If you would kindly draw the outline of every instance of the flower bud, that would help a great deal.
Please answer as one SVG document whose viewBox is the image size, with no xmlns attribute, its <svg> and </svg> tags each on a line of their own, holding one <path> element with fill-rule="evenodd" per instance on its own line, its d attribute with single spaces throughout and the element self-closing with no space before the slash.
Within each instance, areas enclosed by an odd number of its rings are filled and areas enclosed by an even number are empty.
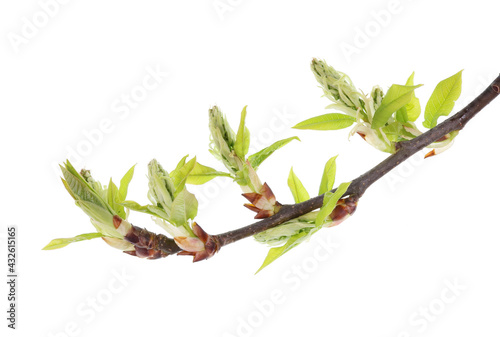
<svg viewBox="0 0 500 337">
<path fill-rule="evenodd" d="M 220 248 L 220 243 L 217 237 L 208 234 L 195 222 L 192 227 L 193 233 L 197 236 L 193 237 L 178 237 L 174 238 L 176 244 L 183 250 L 177 255 L 186 255 L 193 256 L 193 262 L 196 262 L 207 259 L 213 256 Z"/>
<path fill-rule="evenodd" d="M 162 208 L 167 214 L 171 214 L 170 213 L 171 206 L 174 199 L 174 186 L 172 181 L 167 171 L 154 159 L 148 164 L 148 172 L 149 186 L 148 197 L 151 202 L 155 205 Z"/>
<path fill-rule="evenodd" d="M 219 160 L 224 164 L 231 174 L 236 175 L 236 174 L 240 168 L 241 164 L 233 151 L 236 137 L 234 132 L 231 128 L 226 118 L 218 107 L 215 106 L 209 110 L 209 119 L 210 141 L 210 152 Z"/>
<path fill-rule="evenodd" d="M 317 80 L 323 89 L 325 96 L 335 103 L 356 111 L 362 107 L 363 97 L 356 89 L 349 77 L 345 74 L 336 70 L 332 67 L 326 64 L 326 62 L 322 60 L 312 59 L 311 68 Z"/>
<path fill-rule="evenodd" d="M 281 207 L 281 203 L 277 202 L 274 194 L 267 184 L 268 183 L 264 183 L 261 188 L 259 193 L 251 192 L 242 194 L 251 204 L 244 204 L 244 206 L 253 211 L 257 213 L 254 219 L 259 219 L 266 218 L 277 213 Z"/>
<path fill-rule="evenodd" d="M 342 199 L 338 201 L 336 206 L 330 215 L 332 222 L 327 223 L 324 227 L 332 227 L 338 225 L 344 221 L 348 218 L 355 212 L 357 205 L 357 199 L 350 196 L 349 197 Z"/>
</svg>

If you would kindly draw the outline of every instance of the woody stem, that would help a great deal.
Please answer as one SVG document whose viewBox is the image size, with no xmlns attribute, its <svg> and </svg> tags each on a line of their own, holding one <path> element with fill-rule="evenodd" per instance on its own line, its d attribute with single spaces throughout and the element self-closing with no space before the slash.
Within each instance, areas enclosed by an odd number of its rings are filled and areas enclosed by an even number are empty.
<svg viewBox="0 0 500 337">
<path fill-rule="evenodd" d="M 403 142 L 397 144 L 398 151 L 368 171 L 352 181 L 344 196 L 354 196 L 358 198 L 364 194 L 368 187 L 417 152 L 451 132 L 454 131 L 462 130 L 467 123 L 488 104 L 500 94 L 500 75 L 483 92 L 464 108 L 453 116 L 444 121 L 421 135 L 411 140 Z M 215 236 L 223 246 L 256 234 L 281 224 L 287 221 L 298 217 L 321 207 L 323 202 L 323 195 L 319 195 L 304 202 L 291 205 L 283 205 L 278 213 L 270 217 L 241 228 L 224 233 Z M 336 188 L 331 191 L 335 192 Z"/>
</svg>

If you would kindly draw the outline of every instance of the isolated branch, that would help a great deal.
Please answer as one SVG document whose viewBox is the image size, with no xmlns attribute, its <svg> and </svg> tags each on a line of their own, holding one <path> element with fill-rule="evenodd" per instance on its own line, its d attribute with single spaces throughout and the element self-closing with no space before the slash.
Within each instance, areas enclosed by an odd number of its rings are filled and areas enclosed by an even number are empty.
<svg viewBox="0 0 500 337">
<path fill-rule="evenodd" d="M 464 108 L 453 116 L 419 136 L 411 140 L 398 143 L 398 148 L 397 152 L 393 154 L 373 168 L 352 181 L 344 196 L 349 196 L 359 199 L 367 189 L 371 185 L 404 161 L 422 149 L 453 131 L 457 131 L 462 130 L 469 121 L 488 104 L 500 94 L 500 75 L 488 86 L 488 88 Z M 278 213 L 270 217 L 241 228 L 217 235 L 212 236 L 223 246 L 256 234 L 279 225 L 285 222 L 310 212 L 321 207 L 323 202 L 323 195 L 319 195 L 304 202 L 291 205 L 283 205 Z"/>
<path fill-rule="evenodd" d="M 337 188 L 310 199 L 306 190 L 302 197 L 293 196 L 297 204 L 283 205 L 278 203 L 267 183 L 262 184 L 256 172 L 259 165 L 275 151 L 298 137 L 283 139 L 256 153 L 247 157 L 250 135 L 245 125 L 246 107 L 242 110 L 238 133 L 234 133 L 218 107 L 210 108 L 209 115 L 212 144 L 211 152 L 224 163 L 230 174 L 224 173 L 198 163 L 196 157 L 187 161 L 186 155 L 172 172 L 168 173 L 155 159 L 148 166 L 149 189 L 148 197 L 153 204 L 144 206 L 126 199 L 129 184 L 133 176 L 134 167 L 130 168 L 120 181 L 119 187 L 111 181 L 104 188 L 86 169 L 78 173 L 69 161 L 61 165 L 63 176 L 62 182 L 79 207 L 88 215 L 98 232 L 82 234 L 72 238 L 54 239 L 43 249 L 55 249 L 64 247 L 70 243 L 101 237 L 109 245 L 131 255 L 151 259 L 161 258 L 176 253 L 180 255 L 192 255 L 194 262 L 210 258 L 223 246 L 270 229 L 294 219 L 299 226 L 299 231 L 289 238 L 282 247 L 272 248 L 261 269 L 321 227 L 329 227 L 338 224 L 354 212 L 358 201 L 372 184 L 413 155 L 425 147 L 438 144 L 438 148 L 431 151 L 426 157 L 441 152 L 476 114 L 500 94 L 500 76 L 496 78 L 488 88 L 457 114 L 437 125 L 437 119 L 448 114 L 452 108 L 437 111 L 427 110 L 424 125 L 430 130 L 417 136 L 420 131 L 413 129 L 413 124 L 402 125 L 401 120 L 408 120 L 408 110 L 396 111 L 395 121 L 389 119 L 395 108 L 383 103 L 385 99 L 394 103 L 394 97 L 399 97 L 399 106 L 412 99 L 410 95 L 417 86 L 413 86 L 413 73 L 409 79 L 409 86 L 391 86 L 385 98 L 378 86 L 373 90 L 369 100 L 357 91 L 346 77 L 324 63 L 313 59 L 313 66 L 318 79 L 332 96 L 333 101 L 346 98 L 337 102 L 345 111 L 361 113 L 361 106 L 351 105 L 359 100 L 372 109 L 363 110 L 366 117 L 373 116 L 354 128 L 366 141 L 378 149 L 393 154 L 349 184 L 343 183 Z M 202 184 L 215 176 L 232 176 L 241 187 L 244 197 L 251 203 L 244 206 L 258 213 L 256 217 L 265 219 L 241 228 L 217 235 L 209 235 L 195 222 L 188 221 L 196 216 L 198 205 L 196 197 L 185 188 L 186 183 Z M 128 222 L 126 208 L 151 215 L 174 239 L 135 226 Z M 429 102 L 435 102 L 443 97 L 453 103 L 460 93 L 461 79 L 460 72 L 438 84 Z M 384 135 L 384 129 L 395 125 L 414 131 L 393 139 L 413 139 L 397 142 L 380 139 L 380 135 Z M 332 130 L 347 127 L 341 121 L 346 118 L 349 126 L 355 121 L 351 115 L 328 114 L 312 118 L 315 123 L 326 116 L 338 118 Z M 319 193 L 332 189 L 333 181 L 323 184 L 323 178 Z M 296 125 L 308 129 L 311 119 Z M 407 93 L 400 97 L 393 93 L 399 90 Z M 331 221 L 327 224 L 323 223 L 327 215 Z M 450 83 L 456 90 L 448 90 Z M 310 212 L 322 208 L 317 214 Z"/>
</svg>

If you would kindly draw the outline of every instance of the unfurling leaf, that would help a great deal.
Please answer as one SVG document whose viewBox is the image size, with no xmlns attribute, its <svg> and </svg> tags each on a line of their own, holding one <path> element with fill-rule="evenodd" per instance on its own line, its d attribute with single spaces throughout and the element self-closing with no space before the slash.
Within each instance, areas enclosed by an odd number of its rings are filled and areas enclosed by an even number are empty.
<svg viewBox="0 0 500 337">
<path fill-rule="evenodd" d="M 171 205 L 174 198 L 175 190 L 174 184 L 170 176 L 166 170 L 158 163 L 156 159 L 153 159 L 148 165 L 148 186 L 149 184 L 148 198 L 152 204 L 157 205 L 161 205 L 164 209 L 169 211 L 171 209 Z"/>
<path fill-rule="evenodd" d="M 133 177 L 135 165 L 128 170 L 120 181 L 119 194 L 119 200 L 120 202 L 126 200 L 127 195 L 128 191 L 128 187 Z"/>
<path fill-rule="evenodd" d="M 83 234 L 76 236 L 72 238 L 61 238 L 52 240 L 52 241 L 43 248 L 43 250 L 50 250 L 62 248 L 66 246 L 71 243 L 87 240 L 90 240 L 96 238 L 103 237 L 104 235 L 100 233 L 89 233 L 87 234 Z"/>
<path fill-rule="evenodd" d="M 188 156 L 185 156 L 182 161 L 178 165 L 175 170 L 170 173 L 170 177 L 171 177 L 173 182 L 175 191 L 174 193 L 174 197 L 184 189 L 186 182 L 191 171 L 193 170 L 196 163 L 196 157 L 193 158 L 186 163 L 185 162 L 185 158 Z"/>
<path fill-rule="evenodd" d="M 382 128 L 382 130 L 386 136 L 388 140 L 392 142 L 395 142 L 399 141 L 399 136 L 403 133 L 404 129 L 401 122 L 397 121 L 394 122 Z"/>
<path fill-rule="evenodd" d="M 178 226 L 187 226 L 188 222 L 188 219 L 194 219 L 197 213 L 198 209 L 198 202 L 196 198 L 193 194 L 189 192 L 184 188 L 176 197 L 172 204 L 172 208 L 170 218 L 171 222 Z"/>
<path fill-rule="evenodd" d="M 235 175 L 239 168 L 239 158 L 233 155 L 235 139 L 236 137 L 233 130 L 228 123 L 225 117 L 217 106 L 215 106 L 209 110 L 210 147 L 209 152 L 217 159 L 223 163 L 231 174 Z"/>
<path fill-rule="evenodd" d="M 72 197 L 76 200 L 82 200 L 87 201 L 94 204 L 113 212 L 107 203 L 74 168 L 68 160 L 64 165 L 65 166 L 60 166 L 64 177 L 63 182 L 64 185 Z"/>
<path fill-rule="evenodd" d="M 337 189 L 335 193 L 327 192 L 324 198 L 323 205 L 317 214 L 315 222 L 315 227 L 304 226 L 298 234 L 291 236 L 283 246 L 270 249 L 263 263 L 256 273 L 257 273 L 264 268 L 290 250 L 306 240 L 320 229 L 322 228 L 324 221 L 332 212 L 336 205 L 338 200 L 343 196 L 350 184 L 350 183 L 342 183 Z"/>
<path fill-rule="evenodd" d="M 126 214 L 123 206 L 118 203 L 122 200 L 120 200 L 120 196 L 118 188 L 113 182 L 111 178 L 110 180 L 107 189 L 107 201 L 110 207 L 115 211 L 117 215 L 124 219 L 126 218 Z"/>
<path fill-rule="evenodd" d="M 295 201 L 295 203 L 299 203 L 310 199 L 310 197 L 307 191 L 299 179 L 295 174 L 293 171 L 293 168 L 291 168 L 288 179 L 288 185 L 291 191 Z"/>
<path fill-rule="evenodd" d="M 269 251 L 263 263 L 256 273 L 257 273 L 274 261 L 290 250 L 295 247 L 302 242 L 305 238 L 309 236 L 309 232 L 302 232 L 293 236 L 288 240 L 286 244 L 280 247 L 272 248 Z"/>
<path fill-rule="evenodd" d="M 243 160 L 248 152 L 250 141 L 250 133 L 248 129 L 245 125 L 246 113 L 246 106 L 242 109 L 241 115 L 240 122 L 234 146 L 235 151 L 237 156 Z"/>
<path fill-rule="evenodd" d="M 348 115 L 343 114 L 339 113 L 330 113 L 311 118 L 301 122 L 292 127 L 296 129 L 319 130 L 337 130 L 341 129 L 346 128 L 352 125 L 356 120 L 355 118 Z"/>
<path fill-rule="evenodd" d="M 339 109 L 346 110 L 350 110 L 351 113 L 356 113 L 363 105 L 363 96 L 354 86 L 350 78 L 345 74 L 336 70 L 327 64 L 322 60 L 313 59 L 311 63 L 311 69 L 316 78 L 316 79 L 323 89 L 325 96 L 336 104 Z"/>
<path fill-rule="evenodd" d="M 330 191 L 333 187 L 335 181 L 336 169 L 336 160 L 337 156 L 330 158 L 325 165 L 324 170 L 319 189 L 319 191 L 318 195 L 324 194 L 325 192 Z"/>
<path fill-rule="evenodd" d="M 344 194 L 347 190 L 350 184 L 350 182 L 346 183 L 341 183 L 334 193 L 328 192 L 325 193 L 323 201 L 323 205 L 320 209 L 317 216 L 315 221 L 316 227 L 321 227 L 328 215 L 330 215 L 335 207 L 338 201 Z"/>
<path fill-rule="evenodd" d="M 261 163 L 277 150 L 284 146 L 290 142 L 295 139 L 300 141 L 299 137 L 294 136 L 296 137 L 292 137 L 277 141 L 271 145 L 252 155 L 248 157 L 248 160 L 254 169 L 257 170 Z"/>
<path fill-rule="evenodd" d="M 315 228 L 315 222 L 317 211 L 315 211 L 306 214 L 294 219 L 289 220 L 282 224 L 264 231 L 258 233 L 254 235 L 255 240 L 260 243 L 265 244 L 272 246 L 276 246 L 284 244 L 293 236 L 300 233 L 304 231 L 308 231 L 312 228 Z"/>
<path fill-rule="evenodd" d="M 416 97 L 414 91 L 411 96 L 411 98 L 410 102 L 406 104 L 403 108 L 405 109 L 408 121 L 416 121 L 420 115 L 421 111 L 420 100 Z M 414 72 L 413 72 L 408 79 L 406 83 L 406 86 L 413 86 L 414 84 Z"/>
<path fill-rule="evenodd" d="M 166 220 L 169 219 L 170 215 L 170 209 L 164 209 L 156 206 L 150 205 L 142 206 L 136 202 L 127 200 L 122 202 L 121 201 L 121 205 L 131 210 L 159 217 Z"/>
<path fill-rule="evenodd" d="M 426 105 L 423 126 L 430 129 L 437 125 L 437 121 L 440 116 L 447 116 L 452 110 L 456 101 L 459 97 L 461 93 L 462 79 L 461 77 L 463 69 L 456 74 L 438 83 Z"/>
<path fill-rule="evenodd" d="M 409 121 L 407 112 L 406 105 L 402 107 L 396 112 L 395 118 L 398 122 L 403 123 L 405 123 Z"/>
<path fill-rule="evenodd" d="M 389 89 L 387 93 L 384 97 L 380 105 L 374 114 L 372 122 L 372 129 L 383 127 L 387 122 L 393 113 L 407 104 L 411 101 L 412 95 L 415 89 L 422 85 L 410 86 L 405 86 L 401 85 L 393 84 Z"/>
<path fill-rule="evenodd" d="M 187 184 L 197 185 L 201 185 L 215 178 L 220 176 L 225 177 L 233 177 L 229 173 L 221 172 L 209 167 L 196 162 L 193 168 L 189 174 L 186 181 Z"/>
</svg>

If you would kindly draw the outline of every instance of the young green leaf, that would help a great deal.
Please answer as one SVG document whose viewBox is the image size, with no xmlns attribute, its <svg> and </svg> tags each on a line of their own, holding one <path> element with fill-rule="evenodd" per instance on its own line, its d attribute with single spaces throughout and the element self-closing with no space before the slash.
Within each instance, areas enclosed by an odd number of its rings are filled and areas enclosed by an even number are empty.
<svg viewBox="0 0 500 337">
<path fill-rule="evenodd" d="M 170 211 L 172 202 L 175 197 L 175 189 L 173 180 L 169 174 L 157 161 L 158 160 L 153 159 L 148 165 L 148 186 L 149 184 L 148 198 L 152 204 L 163 207 L 168 213 Z"/>
<path fill-rule="evenodd" d="M 409 121 L 408 115 L 407 112 L 406 105 L 402 107 L 401 107 L 396 113 L 395 117 L 398 122 L 405 123 Z"/>
<path fill-rule="evenodd" d="M 166 220 L 170 218 L 170 209 L 164 209 L 156 206 L 150 205 L 141 206 L 141 205 L 134 201 L 127 200 L 120 203 L 123 206 L 131 210 L 159 217 Z"/>
<path fill-rule="evenodd" d="M 193 194 L 189 192 L 184 188 L 176 197 L 172 204 L 172 208 L 170 217 L 170 221 L 179 226 L 186 226 L 188 222 L 188 219 L 194 219 L 197 213 L 198 207 L 198 202 L 196 198 Z"/>
<path fill-rule="evenodd" d="M 397 121 L 394 122 L 382 128 L 382 132 L 384 132 L 388 140 L 392 142 L 395 142 L 399 141 L 399 136 L 403 133 L 404 129 L 401 122 Z"/>
<path fill-rule="evenodd" d="M 150 205 L 148 205 L 146 206 L 148 211 L 147 213 L 165 220 L 168 220 L 170 217 L 170 210 L 164 210 L 163 208 L 156 206 Z"/>
<path fill-rule="evenodd" d="M 104 235 L 100 233 L 86 233 L 88 234 L 83 234 L 76 236 L 72 238 L 61 238 L 52 240 L 52 241 L 43 248 L 41 249 L 46 250 L 50 250 L 62 248 L 66 246 L 71 243 L 87 240 L 90 240 L 96 238 L 103 237 Z"/>
<path fill-rule="evenodd" d="M 242 109 L 241 115 L 240 122 L 234 146 L 235 151 L 237 156 L 243 160 L 248 152 L 250 141 L 250 133 L 245 125 L 246 113 L 246 106 Z"/>
<path fill-rule="evenodd" d="M 117 186 L 113 183 L 112 179 L 110 179 L 107 190 L 107 201 L 109 205 L 122 219 L 126 219 L 126 214 L 123 206 L 119 204 L 120 200 L 119 191 Z"/>
<path fill-rule="evenodd" d="M 292 127 L 296 129 L 319 130 L 337 130 L 341 129 L 346 128 L 352 125 L 356 120 L 355 118 L 348 115 L 343 114 L 339 113 L 330 113 L 314 117 L 301 122 Z"/>
<path fill-rule="evenodd" d="M 347 190 L 350 184 L 350 182 L 346 183 L 341 183 L 334 193 L 328 192 L 325 193 L 323 201 L 323 205 L 320 209 L 317 216 L 315 221 L 316 227 L 320 227 L 323 225 L 324 221 L 332 212 L 336 205 L 338 201 L 344 194 Z"/>
<path fill-rule="evenodd" d="M 330 191 L 333 187 L 335 181 L 336 169 L 336 160 L 337 156 L 330 158 L 325 165 L 324 170 L 319 189 L 319 191 L 318 195 L 324 194 L 325 192 Z"/>
<path fill-rule="evenodd" d="M 193 170 L 196 163 L 196 157 L 194 157 L 182 166 L 181 167 L 177 167 L 175 170 L 170 173 L 170 175 L 173 181 L 175 190 L 174 196 L 177 196 L 184 188 L 188 177 L 192 170 Z"/>
<path fill-rule="evenodd" d="M 372 122 L 372 129 L 379 128 L 385 125 L 393 113 L 410 102 L 412 97 L 412 94 L 416 88 L 420 87 L 421 85 L 412 86 L 408 86 L 393 84 L 389 89 L 387 93 L 384 97 L 379 108 L 375 111 Z"/>
<path fill-rule="evenodd" d="M 110 211 L 112 210 L 109 206 L 83 178 L 72 166 L 68 160 L 64 167 L 60 165 L 64 178 L 63 183 L 66 188 L 72 197 L 76 200 L 82 200 L 87 201 L 106 209 Z"/>
<path fill-rule="evenodd" d="M 421 108 L 419 99 L 418 99 L 415 95 L 414 91 L 411 96 L 412 96 L 410 102 L 408 103 L 404 106 L 408 120 L 409 121 L 416 121 L 420 115 L 421 112 Z M 406 83 L 406 86 L 413 86 L 414 84 L 414 72 L 413 72 L 408 79 Z"/>
<path fill-rule="evenodd" d="M 310 234 L 306 231 L 305 231 L 291 237 L 286 243 L 286 244 L 280 247 L 272 248 L 269 251 L 261 267 L 257 270 L 256 274 L 264 268 L 290 250 L 295 247 L 303 241 Z"/>
<path fill-rule="evenodd" d="M 187 184 L 197 185 L 201 185 L 213 179 L 214 178 L 219 176 L 232 178 L 232 176 L 228 173 L 218 171 L 210 167 L 199 164 L 197 161 L 189 174 L 186 181 Z"/>
<path fill-rule="evenodd" d="M 133 177 L 135 165 L 129 169 L 120 181 L 119 194 L 119 200 L 120 202 L 125 200 L 128 192 L 128 187 Z"/>
<path fill-rule="evenodd" d="M 186 159 L 190 156 L 188 155 L 190 154 L 186 155 L 182 158 L 181 159 L 178 163 L 176 167 L 171 173 L 170 175 L 172 175 L 173 172 L 178 171 L 186 164 Z"/>
<path fill-rule="evenodd" d="M 68 173 L 75 177 L 75 178 L 79 180 L 89 188 L 92 190 L 93 190 L 92 186 L 80 175 L 72 165 L 68 159 L 64 164 L 64 167 L 60 165 L 61 168 L 65 177 L 64 173 Z"/>
<path fill-rule="evenodd" d="M 271 145 L 252 155 L 248 157 L 248 160 L 254 169 L 257 170 L 261 163 L 277 150 L 284 146 L 290 142 L 295 139 L 300 141 L 299 137 L 294 136 L 296 137 L 292 137 L 277 141 Z"/>
<path fill-rule="evenodd" d="M 291 168 L 288 179 L 288 185 L 291 191 L 295 201 L 295 203 L 299 203 L 310 199 L 310 197 L 307 191 L 304 187 L 300 180 L 295 174 L 293 171 L 293 168 Z"/>
<path fill-rule="evenodd" d="M 118 235 L 114 226 L 113 225 L 113 217 L 115 214 L 106 209 L 91 202 L 82 200 L 76 200 L 75 204 L 83 210 L 91 219 L 95 222 L 102 224 L 98 231 L 110 236 L 114 236 Z"/>
<path fill-rule="evenodd" d="M 423 126 L 430 129 L 437 125 L 437 121 L 440 116 L 447 116 L 452 110 L 456 101 L 459 97 L 461 93 L 462 79 L 462 70 L 454 75 L 438 83 L 431 96 L 426 106 L 424 115 L 425 119 L 423 123 Z"/>
</svg>

